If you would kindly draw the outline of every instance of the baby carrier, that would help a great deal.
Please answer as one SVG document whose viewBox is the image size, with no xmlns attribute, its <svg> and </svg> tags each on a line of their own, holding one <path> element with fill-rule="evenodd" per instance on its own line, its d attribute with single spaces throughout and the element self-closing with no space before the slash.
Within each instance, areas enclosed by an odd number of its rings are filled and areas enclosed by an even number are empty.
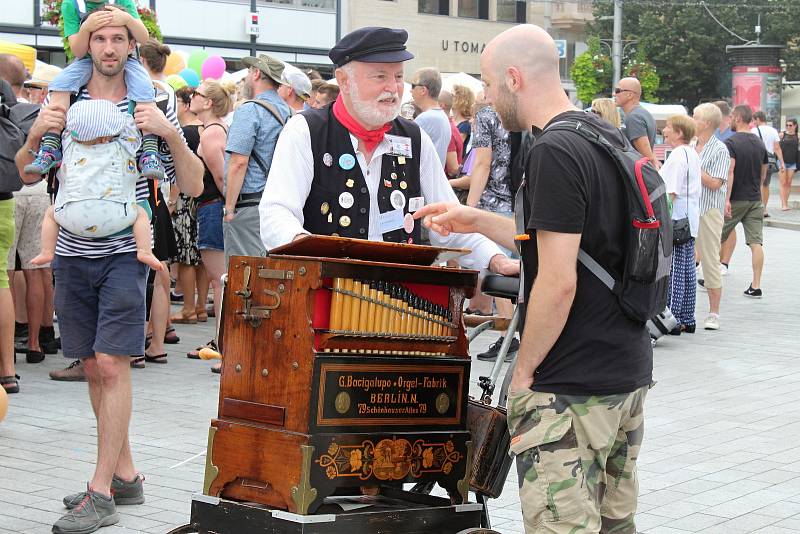
<svg viewBox="0 0 800 534">
<path fill-rule="evenodd" d="M 54 216 L 57 223 L 70 232 L 81 236 L 94 238 L 105 237 L 118 233 L 131 227 L 137 217 L 136 186 L 139 176 L 136 159 L 136 154 L 141 138 L 131 115 L 121 113 L 113 103 L 101 100 L 87 100 L 74 103 L 69 112 L 91 107 L 92 121 L 103 124 L 112 119 L 118 121 L 113 130 L 119 133 L 109 142 L 90 144 L 73 139 L 74 131 L 65 131 L 63 139 L 64 151 L 63 162 L 57 174 L 59 185 L 54 204 Z M 108 132 L 83 133 L 81 141 L 86 141 L 93 137 L 106 137 Z"/>
</svg>

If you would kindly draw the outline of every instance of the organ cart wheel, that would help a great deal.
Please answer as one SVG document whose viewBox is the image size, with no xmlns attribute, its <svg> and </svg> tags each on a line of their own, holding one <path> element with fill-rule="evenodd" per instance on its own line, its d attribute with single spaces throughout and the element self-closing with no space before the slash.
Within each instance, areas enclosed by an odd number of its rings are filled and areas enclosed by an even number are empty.
<svg viewBox="0 0 800 534">
<path fill-rule="evenodd" d="M 167 534 L 194 534 L 198 532 L 197 528 L 191 524 L 187 524 L 176 528 L 168 532 Z"/>
</svg>

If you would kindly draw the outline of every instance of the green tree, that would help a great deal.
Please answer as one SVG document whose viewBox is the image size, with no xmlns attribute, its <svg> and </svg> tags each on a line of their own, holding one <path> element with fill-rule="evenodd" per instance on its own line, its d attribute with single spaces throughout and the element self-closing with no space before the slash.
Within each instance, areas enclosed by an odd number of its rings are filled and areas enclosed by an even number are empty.
<svg viewBox="0 0 800 534">
<path fill-rule="evenodd" d="M 576 86 L 578 98 L 587 105 L 599 95 L 610 91 L 612 76 L 612 67 L 610 58 L 602 52 L 599 39 L 595 37 L 588 40 L 588 50 L 576 57 L 571 70 L 571 76 Z"/>
<path fill-rule="evenodd" d="M 624 76 L 637 78 L 640 82 L 642 89 L 642 99 L 647 102 L 658 103 L 660 98 L 657 95 L 657 91 L 660 85 L 660 78 L 655 67 L 645 56 L 643 51 L 639 50 L 629 61 L 624 70 Z"/>
<path fill-rule="evenodd" d="M 730 94 L 730 67 L 725 49 L 726 45 L 745 44 L 717 24 L 702 4 L 693 0 L 622 0 L 623 10 L 622 30 L 624 39 L 636 39 L 638 49 L 654 66 L 660 77 L 660 84 L 655 94 L 663 101 L 691 105 Z M 744 39 L 756 41 L 754 30 L 760 13 L 762 30 L 761 43 L 787 45 L 782 57 L 787 67 L 785 76 L 789 79 L 800 79 L 800 33 L 797 29 L 797 22 L 800 18 L 800 1 L 790 0 L 707 0 L 708 8 L 721 23 Z M 607 38 L 612 35 L 612 20 L 598 20 L 613 14 L 613 0 L 594 0 L 595 21 L 589 27 L 590 35 Z"/>
</svg>

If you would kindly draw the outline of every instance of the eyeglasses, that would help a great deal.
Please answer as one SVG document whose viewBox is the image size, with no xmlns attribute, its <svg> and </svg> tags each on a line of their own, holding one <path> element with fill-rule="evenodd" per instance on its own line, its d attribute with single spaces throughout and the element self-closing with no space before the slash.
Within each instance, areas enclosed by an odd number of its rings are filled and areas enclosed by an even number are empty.
<svg viewBox="0 0 800 534">
<path fill-rule="evenodd" d="M 417 87 L 425 87 L 425 85 L 421 84 L 419 84 L 411 83 L 411 88 L 413 89 Z"/>
<path fill-rule="evenodd" d="M 208 97 L 204 94 L 197 90 L 193 90 L 191 94 L 192 99 L 195 96 L 200 96 L 207 99 Z"/>
</svg>

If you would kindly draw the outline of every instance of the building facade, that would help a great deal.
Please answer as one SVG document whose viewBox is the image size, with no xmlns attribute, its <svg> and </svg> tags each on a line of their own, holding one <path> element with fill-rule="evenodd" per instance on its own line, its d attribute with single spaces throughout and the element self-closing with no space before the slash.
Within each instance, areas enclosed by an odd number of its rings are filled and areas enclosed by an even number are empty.
<svg viewBox="0 0 800 534">
<path fill-rule="evenodd" d="M 335 0 L 136 0 L 139 6 L 155 10 L 165 42 L 189 53 L 198 49 L 233 60 L 260 52 L 266 52 L 290 63 L 330 69 L 331 63 L 327 56 L 328 50 L 336 43 L 338 23 Z M 0 13 L 0 38 L 36 47 L 40 52 L 39 59 L 62 66 L 66 61 L 57 29 L 41 21 L 42 5 L 41 0 L 13 0 L 14 8 Z M 250 35 L 247 30 L 248 22 L 252 22 L 252 13 L 257 14 L 257 35 Z M 236 61 L 231 61 L 228 68 L 237 68 Z"/>
<path fill-rule="evenodd" d="M 436 66 L 443 72 L 462 72 L 479 75 L 479 55 L 489 40 L 514 24 L 533 23 L 546 28 L 554 38 L 565 40 L 561 71 L 565 89 L 574 90 L 569 77 L 569 69 L 576 55 L 585 50 L 585 25 L 591 18 L 591 1 L 561 2 L 557 0 L 520 1 L 514 0 L 151 0 L 137 0 L 139 6 L 155 9 L 165 42 L 189 53 L 199 48 L 227 59 L 229 69 L 239 68 L 238 58 L 264 51 L 295 65 L 314 67 L 331 77 L 333 68 L 326 54 L 340 36 L 357 27 L 376 25 L 405 28 L 409 33 L 408 48 L 417 56 L 408 66 L 408 73 L 422 66 Z M 40 60 L 62 66 L 66 61 L 57 29 L 41 20 L 42 0 L 13 0 L 14 8 L 0 13 L 0 38 L 37 47 Z M 246 30 L 254 12 L 258 16 L 257 35 L 252 35 Z"/>
<path fill-rule="evenodd" d="M 566 89 L 575 90 L 568 73 L 575 57 L 586 49 L 585 25 L 592 19 L 592 1 L 563 2 L 542 0 L 531 2 L 512 0 L 349 0 L 342 14 L 347 29 L 365 26 L 385 26 L 404 27 L 409 33 L 408 49 L 416 56 L 408 65 L 408 73 L 422 67 L 434 66 L 443 72 L 463 72 L 479 76 L 479 56 L 487 42 L 498 34 L 517 23 L 532 23 L 543 27 L 556 39 L 566 41 L 565 56 L 561 61 L 561 75 Z"/>
</svg>

